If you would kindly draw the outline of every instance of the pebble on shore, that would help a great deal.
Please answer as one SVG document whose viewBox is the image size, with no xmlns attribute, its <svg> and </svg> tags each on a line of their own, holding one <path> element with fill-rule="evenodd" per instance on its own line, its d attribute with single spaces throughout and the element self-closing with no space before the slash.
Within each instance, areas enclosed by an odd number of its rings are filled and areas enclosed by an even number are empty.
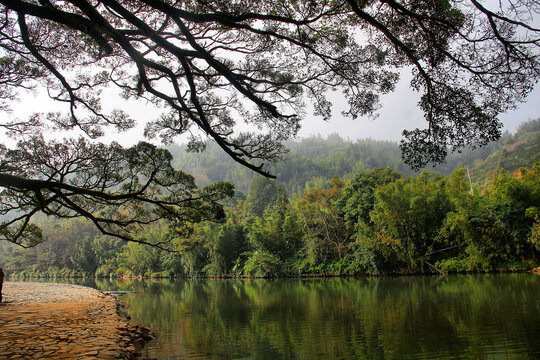
<svg viewBox="0 0 540 360">
<path fill-rule="evenodd" d="M 3 290 L 4 299 L 0 307 L 0 359 L 134 359 L 138 357 L 145 342 L 151 339 L 150 330 L 144 327 L 130 325 L 122 309 L 122 305 L 110 294 L 86 287 L 76 285 L 22 282 L 5 282 Z"/>
</svg>

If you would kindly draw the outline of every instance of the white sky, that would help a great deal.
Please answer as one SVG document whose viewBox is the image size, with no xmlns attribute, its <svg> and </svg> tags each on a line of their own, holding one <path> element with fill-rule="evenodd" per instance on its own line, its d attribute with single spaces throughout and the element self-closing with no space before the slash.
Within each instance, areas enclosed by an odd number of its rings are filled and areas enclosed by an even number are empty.
<svg viewBox="0 0 540 360">
<path fill-rule="evenodd" d="M 424 129 L 427 125 L 424 119 L 422 111 L 417 106 L 420 94 L 410 89 L 408 80 L 402 79 L 394 92 L 386 95 L 382 99 L 382 107 L 379 111 L 379 117 L 375 119 L 361 118 L 353 120 L 341 116 L 338 105 L 334 104 L 334 115 L 331 121 L 325 122 L 320 119 L 308 118 L 304 122 L 299 135 L 303 137 L 320 134 L 324 137 L 333 133 L 338 133 L 342 138 L 353 140 L 368 138 L 384 140 L 398 141 L 402 139 L 402 133 L 404 129 L 411 130 L 418 128 Z M 540 118 L 540 86 L 537 85 L 535 89 L 528 97 L 526 103 L 518 104 L 518 109 L 498 116 L 504 126 L 503 130 L 515 131 L 520 123 L 533 119 Z"/>
<path fill-rule="evenodd" d="M 299 138 L 319 134 L 325 137 L 335 132 L 345 139 L 355 140 L 369 138 L 381 140 L 399 141 L 403 130 L 423 129 L 427 125 L 420 110 L 417 106 L 420 95 L 409 88 L 409 81 L 410 75 L 404 73 L 395 91 L 382 97 L 382 108 L 378 111 L 379 116 L 375 119 L 360 118 L 353 120 L 341 116 L 341 110 L 347 107 L 345 103 L 338 95 L 332 96 L 333 108 L 333 118 L 327 122 L 318 117 L 313 116 L 308 109 L 299 134 Z M 125 133 L 118 134 L 111 131 L 103 140 L 108 141 L 115 140 L 125 146 L 131 145 L 143 139 L 144 124 L 148 121 L 156 118 L 158 114 L 155 108 L 148 106 L 142 101 L 133 101 L 127 102 L 116 95 L 112 91 L 104 94 L 103 99 L 104 106 L 109 109 L 116 108 L 124 109 L 138 121 L 139 127 Z M 520 123 L 533 119 L 540 118 L 540 85 L 537 85 L 534 91 L 530 94 L 525 103 L 519 104 L 517 110 L 503 114 L 499 118 L 504 126 L 503 130 L 514 132 Z M 21 95 L 21 101 L 12 105 L 13 111 L 10 118 L 16 117 L 23 119 L 35 112 L 44 112 L 66 110 L 65 104 L 53 103 L 43 91 L 38 93 Z M 485 4 L 496 8 L 500 3 L 495 0 L 486 0 Z M 536 16 L 532 24 L 536 27 L 540 26 L 540 19 Z M 9 117 L 0 113 L 0 121 L 4 121 Z"/>
<path fill-rule="evenodd" d="M 382 97 L 382 106 L 376 119 L 358 117 L 355 121 L 342 116 L 340 111 L 346 107 L 345 101 L 340 99 L 338 94 L 332 96 L 333 108 L 333 118 L 327 122 L 323 121 L 321 117 L 314 117 L 308 109 L 299 134 L 299 138 L 320 134 L 325 137 L 335 132 L 345 139 L 355 140 L 369 138 L 380 140 L 400 141 L 402 137 L 401 133 L 404 129 L 425 128 L 426 124 L 421 111 L 417 106 L 420 95 L 409 88 L 407 76 L 403 77 L 395 91 Z M 146 105 L 144 101 L 132 101 L 128 102 L 116 96 L 109 94 L 105 94 L 103 99 L 105 107 L 110 108 L 118 107 L 127 111 L 142 125 L 125 133 L 118 134 L 111 130 L 106 137 L 105 141 L 115 140 L 126 146 L 132 145 L 143 139 L 144 122 L 156 118 L 156 109 Z M 536 86 L 535 90 L 529 95 L 526 103 L 518 104 L 518 109 L 500 116 L 506 130 L 514 132 L 520 123 L 533 119 L 540 118 L 540 86 Z M 39 92 L 35 94 L 26 94 L 22 96 L 19 102 L 12 105 L 13 111 L 10 117 L 16 117 L 23 119 L 35 112 L 57 111 L 65 108 L 65 104 L 54 103 L 43 93 Z M 4 120 L 7 114 L 3 114 Z"/>
</svg>

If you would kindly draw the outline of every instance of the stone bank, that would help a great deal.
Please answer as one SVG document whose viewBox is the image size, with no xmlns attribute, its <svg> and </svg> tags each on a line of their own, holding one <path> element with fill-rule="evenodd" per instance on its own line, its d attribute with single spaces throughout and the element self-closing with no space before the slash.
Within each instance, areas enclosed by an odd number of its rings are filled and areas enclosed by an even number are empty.
<svg viewBox="0 0 540 360">
<path fill-rule="evenodd" d="M 145 342 L 151 339 L 148 328 L 130 325 L 122 310 L 122 306 L 112 295 L 86 287 L 75 285 L 21 282 L 6 282 L 3 289 L 4 301 L 0 306 L 0 359 L 136 359 Z"/>
</svg>

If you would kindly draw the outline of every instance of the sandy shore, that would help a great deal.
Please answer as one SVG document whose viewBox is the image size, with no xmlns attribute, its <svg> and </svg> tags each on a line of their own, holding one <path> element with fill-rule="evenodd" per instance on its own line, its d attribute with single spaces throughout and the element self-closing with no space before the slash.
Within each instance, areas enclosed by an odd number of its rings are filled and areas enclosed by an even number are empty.
<svg viewBox="0 0 540 360">
<path fill-rule="evenodd" d="M 145 342 L 151 338 L 148 329 L 130 325 L 121 310 L 122 306 L 113 296 L 90 288 L 76 285 L 22 282 L 4 282 L 3 301 L 0 305 L 0 359 L 132 359 L 137 357 Z"/>
</svg>

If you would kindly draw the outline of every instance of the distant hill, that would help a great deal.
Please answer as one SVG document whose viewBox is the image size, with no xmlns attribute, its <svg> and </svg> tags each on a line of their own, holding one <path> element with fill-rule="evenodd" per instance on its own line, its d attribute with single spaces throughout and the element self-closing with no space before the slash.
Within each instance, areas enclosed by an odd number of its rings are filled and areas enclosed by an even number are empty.
<svg viewBox="0 0 540 360">
<path fill-rule="evenodd" d="M 311 186 L 320 185 L 330 178 L 351 176 L 358 172 L 378 167 L 389 167 L 402 173 L 406 176 L 414 175 L 413 171 L 402 162 L 398 144 L 394 142 L 382 141 L 368 139 L 352 142 L 345 140 L 335 134 L 329 136 L 325 139 L 321 137 L 312 137 L 289 142 L 285 145 L 290 151 L 283 160 L 270 164 L 266 167 L 271 173 L 277 176 L 278 183 L 285 185 L 289 194 L 302 193 L 307 183 Z M 224 180 L 235 184 L 237 190 L 246 193 L 255 173 L 230 159 L 215 143 L 209 143 L 205 152 L 199 153 L 187 153 L 183 145 L 168 147 L 175 159 L 174 166 L 194 176 L 199 184 L 204 185 L 212 182 Z"/>
<path fill-rule="evenodd" d="M 509 134 L 505 136 L 499 149 L 493 152 L 483 161 L 476 164 L 473 169 L 474 175 L 477 179 L 486 179 L 500 168 L 513 172 L 523 167 L 530 167 L 536 160 L 540 161 L 540 119 L 536 119 L 522 124 L 513 135 Z"/>
<path fill-rule="evenodd" d="M 290 194 L 302 193 L 307 185 L 312 186 L 322 185 L 325 181 L 334 177 L 351 177 L 356 173 L 378 167 L 390 168 L 401 173 L 406 177 L 417 174 L 402 162 L 398 143 L 394 142 L 366 139 L 355 141 L 344 140 L 337 133 L 324 138 L 318 136 L 287 142 L 286 145 L 290 152 L 284 160 L 271 164 L 267 167 L 271 173 L 277 176 L 277 181 L 285 186 Z M 459 165 L 471 168 L 474 181 L 480 183 L 500 167 L 513 171 L 523 167 L 531 166 L 540 153 L 540 119 L 523 123 L 515 134 L 505 133 L 500 140 L 474 150 L 467 148 L 460 153 L 449 154 L 446 164 L 426 168 L 447 176 Z M 174 145 L 168 148 L 175 158 L 175 166 L 194 176 L 199 184 L 203 185 L 222 180 L 233 182 L 238 190 L 246 194 L 255 173 L 236 163 L 215 144 L 211 142 L 204 153 L 188 153 L 184 145 Z"/>
</svg>

